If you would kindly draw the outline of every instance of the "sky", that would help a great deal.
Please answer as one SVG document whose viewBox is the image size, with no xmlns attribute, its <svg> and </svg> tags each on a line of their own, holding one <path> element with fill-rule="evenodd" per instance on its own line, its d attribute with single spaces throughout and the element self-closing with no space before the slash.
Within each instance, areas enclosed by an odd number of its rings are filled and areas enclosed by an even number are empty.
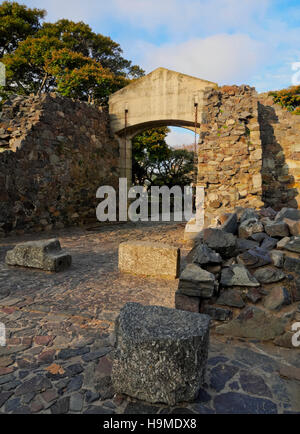
<svg viewBox="0 0 300 434">
<path fill-rule="evenodd" d="M 142 67 L 148 73 L 160 66 L 201 78 L 216 82 L 220 85 L 227 84 L 248 84 L 255 87 L 260 92 L 288 87 L 293 84 L 300 84 L 300 0 L 294 0 L 108 0 L 19 0 L 30 7 L 45 8 L 48 12 L 47 21 L 55 21 L 62 18 L 89 23 L 94 31 L 109 36 L 121 45 L 125 57 Z M 174 145 L 183 140 L 185 144 L 193 143 L 193 134 L 183 129 L 173 128 L 168 138 L 169 144 Z"/>
</svg>

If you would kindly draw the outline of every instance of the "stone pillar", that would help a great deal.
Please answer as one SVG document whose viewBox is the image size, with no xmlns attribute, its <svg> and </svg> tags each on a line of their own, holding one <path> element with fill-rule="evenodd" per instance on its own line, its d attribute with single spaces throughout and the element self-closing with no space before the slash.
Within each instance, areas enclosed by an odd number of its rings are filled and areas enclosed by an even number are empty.
<svg viewBox="0 0 300 434">
<path fill-rule="evenodd" d="M 131 136 L 126 138 L 126 141 L 124 136 L 120 137 L 118 137 L 120 158 L 119 166 L 120 168 L 120 177 L 125 178 L 125 176 L 128 180 L 128 186 L 130 187 L 132 184 L 132 138 Z"/>
</svg>

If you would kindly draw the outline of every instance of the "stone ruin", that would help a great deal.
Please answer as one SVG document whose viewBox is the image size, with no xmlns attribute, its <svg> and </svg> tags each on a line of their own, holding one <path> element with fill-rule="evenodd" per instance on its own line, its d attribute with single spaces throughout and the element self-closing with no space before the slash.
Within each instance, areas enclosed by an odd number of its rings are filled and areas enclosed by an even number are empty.
<svg viewBox="0 0 300 434">
<path fill-rule="evenodd" d="M 234 213 L 220 216 L 220 220 L 223 224 L 215 228 L 206 228 L 199 234 L 194 246 L 187 258 L 188 264 L 180 276 L 178 289 L 175 296 L 176 309 L 208 314 L 213 320 L 216 333 L 237 337 L 258 339 L 262 341 L 272 340 L 275 344 L 292 348 L 292 338 L 291 325 L 299 308 L 300 294 L 300 211 L 292 208 L 284 208 L 278 213 L 271 208 L 264 208 L 259 211 L 252 209 L 239 209 Z"/>
<path fill-rule="evenodd" d="M 0 121 L 0 238 L 10 234 L 19 235 L 25 232 L 39 232 L 71 226 L 97 223 L 95 210 L 99 202 L 96 198 L 96 191 L 102 185 L 109 185 L 118 190 L 118 181 L 126 164 L 126 177 L 131 180 L 131 138 L 143 129 L 176 124 L 190 129 L 194 129 L 194 116 L 193 97 L 195 89 L 202 96 L 199 105 L 198 185 L 205 187 L 205 213 L 207 226 L 212 225 L 219 214 L 232 212 L 237 207 L 252 208 L 271 207 L 278 211 L 283 207 L 298 208 L 300 201 L 299 193 L 300 181 L 300 157 L 299 138 L 300 118 L 273 103 L 273 98 L 265 94 L 259 94 L 249 86 L 221 86 L 161 68 L 111 96 L 110 111 L 52 94 L 37 96 L 14 96 L 3 105 Z M 124 162 L 124 138 L 115 133 L 115 122 L 124 130 L 123 98 L 129 98 L 127 154 Z M 142 102 L 147 95 L 151 98 L 167 98 L 152 106 L 139 111 Z M 180 106 L 176 106 L 176 91 L 182 96 L 187 118 L 181 121 Z M 114 114 L 114 105 L 118 102 L 121 113 Z M 158 95 L 152 85 L 166 91 Z M 166 106 L 171 110 L 170 114 L 163 112 Z"/>
</svg>

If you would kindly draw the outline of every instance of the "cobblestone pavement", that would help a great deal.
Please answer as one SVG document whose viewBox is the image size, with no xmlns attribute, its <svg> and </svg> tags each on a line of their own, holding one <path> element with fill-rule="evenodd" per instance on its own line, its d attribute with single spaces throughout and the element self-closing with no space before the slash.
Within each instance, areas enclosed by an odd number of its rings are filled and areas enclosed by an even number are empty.
<svg viewBox="0 0 300 434">
<path fill-rule="evenodd" d="M 124 396 L 115 395 L 110 382 L 111 363 L 113 356 L 113 324 L 120 308 L 128 301 L 174 307 L 174 295 L 177 285 L 176 281 L 125 275 L 119 273 L 117 266 L 118 246 L 120 242 L 137 239 L 162 241 L 182 248 L 183 256 L 189 251 L 183 241 L 183 224 L 171 224 L 115 225 L 89 231 L 82 229 L 63 230 L 55 233 L 27 235 L 17 238 L 2 239 L 0 245 L 0 322 L 5 324 L 7 332 L 7 347 L 0 347 L 0 413 L 51 413 L 144 414 L 241 413 L 287 413 L 300 412 L 300 359 L 298 350 L 287 350 L 267 345 L 212 336 L 206 382 L 196 403 L 170 408 L 139 402 Z M 35 270 L 7 267 L 4 262 L 5 252 L 21 241 L 57 237 L 73 257 L 73 265 L 68 271 L 55 274 Z M 284 376 L 278 373 L 282 368 L 286 368 Z"/>
</svg>

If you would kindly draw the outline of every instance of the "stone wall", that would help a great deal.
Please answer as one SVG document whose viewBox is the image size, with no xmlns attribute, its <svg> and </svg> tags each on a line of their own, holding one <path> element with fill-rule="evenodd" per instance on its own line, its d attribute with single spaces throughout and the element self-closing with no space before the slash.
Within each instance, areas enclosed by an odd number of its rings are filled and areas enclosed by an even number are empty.
<svg viewBox="0 0 300 434">
<path fill-rule="evenodd" d="M 0 236 L 11 232 L 40 231 L 67 226 L 96 222 L 95 210 L 99 201 L 95 196 L 98 187 L 104 184 L 117 188 L 120 162 L 119 143 L 111 136 L 109 118 L 106 110 L 51 94 L 38 97 L 15 97 L 3 106 L 0 122 Z M 216 217 L 234 210 L 236 206 L 258 208 L 269 205 L 277 210 L 285 206 L 297 208 L 300 201 L 300 146 L 298 139 L 300 128 L 300 118 L 277 105 L 265 94 L 258 95 L 253 87 L 246 86 L 224 86 L 220 88 L 209 87 L 204 91 L 198 162 L 198 184 L 205 186 L 206 196 L 205 208 L 207 224 L 214 223 Z"/>
<path fill-rule="evenodd" d="M 20 233 L 31 230 L 40 231 L 72 225 L 84 224 L 96 221 L 96 207 L 99 202 L 96 198 L 96 192 L 99 186 L 104 184 L 118 187 L 119 145 L 110 137 L 108 115 L 98 108 L 81 102 L 63 98 L 55 94 L 38 96 L 16 97 L 4 105 L 0 123 L 0 235 L 10 232 Z"/>
<path fill-rule="evenodd" d="M 206 190 L 206 199 L 205 208 L 207 218 L 231 211 L 237 206 L 258 208 L 263 206 L 262 198 L 263 194 L 261 173 L 262 165 L 262 146 L 260 136 L 260 126 L 258 120 L 258 103 L 256 90 L 247 86 L 225 86 L 218 89 L 209 89 L 205 96 L 205 117 L 204 122 L 201 126 L 198 161 L 198 184 L 204 186 Z"/>
<path fill-rule="evenodd" d="M 300 185 L 300 116 L 294 115 L 277 104 L 273 104 L 273 98 L 264 93 L 259 96 L 259 117 L 263 154 L 263 165 L 262 169 L 263 185 L 263 199 L 266 205 L 274 208 L 278 210 L 284 207 L 291 207 L 298 208 L 300 201 L 299 191 Z"/>
</svg>

